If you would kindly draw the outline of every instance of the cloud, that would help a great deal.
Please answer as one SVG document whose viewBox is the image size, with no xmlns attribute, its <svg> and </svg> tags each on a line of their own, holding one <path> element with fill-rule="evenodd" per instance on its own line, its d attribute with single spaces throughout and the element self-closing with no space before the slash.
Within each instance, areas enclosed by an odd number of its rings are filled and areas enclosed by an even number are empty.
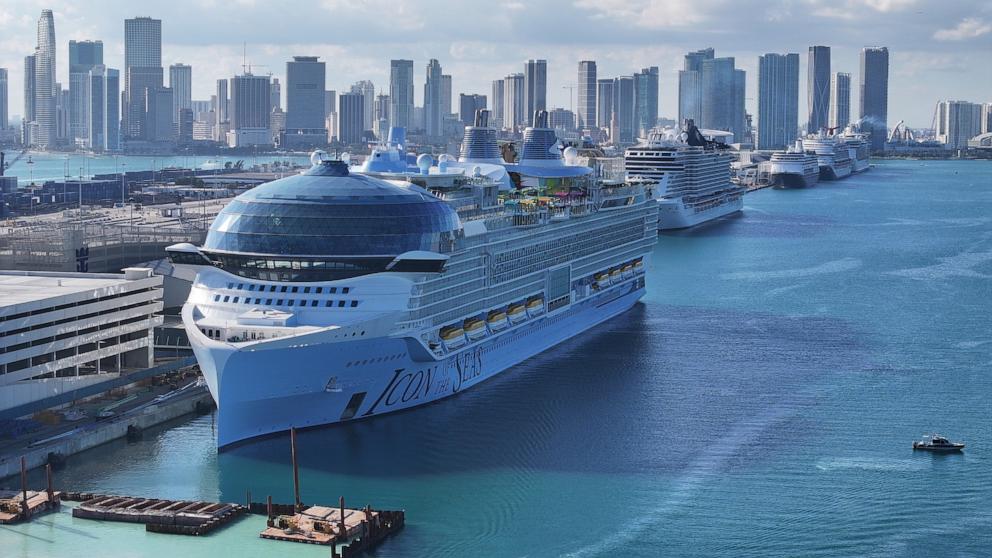
<svg viewBox="0 0 992 558">
<path fill-rule="evenodd" d="M 866 8 L 882 14 L 899 12 L 916 4 L 917 0 L 807 0 L 811 7 L 813 15 L 821 17 L 847 20 L 851 21 L 864 17 L 864 12 Z"/>
<path fill-rule="evenodd" d="M 725 1 L 717 0 L 575 0 L 575 6 L 595 13 L 594 17 L 601 19 L 609 18 L 639 27 L 650 29 L 661 29 L 691 26 L 699 24 L 707 20 L 710 13 Z"/>
<path fill-rule="evenodd" d="M 935 40 L 948 41 L 959 41 L 978 37 L 992 32 L 992 25 L 979 18 L 969 17 L 962 20 L 956 27 L 948 29 L 941 29 L 935 32 L 933 36 Z"/>
</svg>

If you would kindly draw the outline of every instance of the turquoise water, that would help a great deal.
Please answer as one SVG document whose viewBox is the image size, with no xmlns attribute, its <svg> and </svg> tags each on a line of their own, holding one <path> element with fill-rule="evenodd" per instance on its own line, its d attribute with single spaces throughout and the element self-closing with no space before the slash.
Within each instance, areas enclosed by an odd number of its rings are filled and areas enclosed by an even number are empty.
<svg viewBox="0 0 992 558">
<path fill-rule="evenodd" d="M 647 297 L 633 310 L 454 399 L 394 416 L 299 434 L 303 500 L 313 503 L 347 502 L 407 510 L 408 528 L 382 546 L 375 556 L 988 556 L 992 538 L 992 165 L 986 162 L 937 162 L 883 161 L 868 173 L 803 191 L 760 191 L 746 196 L 744 215 L 688 232 L 663 235 L 655 253 Z M 76 489 L 165 497 L 243 501 L 245 491 L 287 502 L 293 499 L 288 436 L 271 438 L 218 455 L 213 450 L 212 416 L 147 435 L 139 444 L 114 443 L 70 459 L 58 482 Z M 254 517 L 203 539 L 146 534 L 140 526 L 73 520 L 67 510 L 24 526 L 0 528 L 3 556 L 60 556 L 82 551 L 110 556 L 283 556 L 327 556 L 326 549 L 259 540 L 262 520 Z M 933 429 L 969 443 L 964 455 L 938 456 L 913 453 L 910 442 Z"/>
</svg>

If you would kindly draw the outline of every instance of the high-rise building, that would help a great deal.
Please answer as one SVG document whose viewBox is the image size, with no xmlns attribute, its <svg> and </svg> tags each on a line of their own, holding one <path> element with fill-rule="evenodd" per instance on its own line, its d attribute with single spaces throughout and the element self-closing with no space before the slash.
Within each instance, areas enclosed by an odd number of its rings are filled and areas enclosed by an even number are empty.
<svg viewBox="0 0 992 558">
<path fill-rule="evenodd" d="M 509 130 L 514 131 L 525 123 L 525 79 L 522 73 L 507 75 L 504 79 L 504 101 L 503 120 L 504 128 Z"/>
<path fill-rule="evenodd" d="M 191 66 L 180 63 L 169 66 L 169 87 L 173 92 L 173 118 L 175 123 L 179 124 L 179 111 L 183 109 L 192 109 L 192 103 L 191 89 L 192 79 L 192 71 Z"/>
<path fill-rule="evenodd" d="M 992 132 L 992 103 L 983 103 L 982 106 L 981 133 L 983 134 Z"/>
<path fill-rule="evenodd" d="M 338 122 L 338 138 L 340 142 L 347 144 L 355 144 L 361 142 L 364 129 L 364 95 L 359 93 L 343 93 L 338 96 L 339 101 Z"/>
<path fill-rule="evenodd" d="M 282 106 L 281 99 L 281 84 L 278 78 L 273 77 L 270 86 L 270 104 L 273 110 Z"/>
<path fill-rule="evenodd" d="M 390 70 L 390 89 L 389 93 L 390 101 L 390 126 L 411 128 L 413 113 L 414 101 L 413 60 L 392 60 Z"/>
<path fill-rule="evenodd" d="M 883 151 L 887 137 L 887 111 L 889 56 L 888 49 L 884 47 L 866 47 L 861 51 L 860 66 L 860 89 L 859 114 L 861 130 L 871 132 L 870 142 L 873 151 Z"/>
<path fill-rule="evenodd" d="M 460 94 L 459 99 L 459 115 L 461 122 L 467 126 L 474 126 L 476 111 L 487 109 L 487 98 L 485 95 L 473 94 Z"/>
<path fill-rule="evenodd" d="M 288 61 L 286 67 L 286 123 L 281 145 L 285 147 L 310 147 L 327 144 L 326 114 L 329 112 L 326 105 L 326 64 L 315 56 L 295 56 L 292 61 Z"/>
<path fill-rule="evenodd" d="M 4 68 L 0 68 L 0 130 L 4 130 L 8 129 L 9 123 L 9 107 L 8 78 L 8 71 Z"/>
<path fill-rule="evenodd" d="M 213 122 L 214 130 L 213 136 L 215 141 L 227 141 L 227 133 L 229 129 L 229 108 L 230 104 L 228 91 L 229 81 L 226 79 L 218 79 L 216 83 L 215 106 L 215 121 Z"/>
<path fill-rule="evenodd" d="M 533 125 L 533 120 L 535 112 L 541 110 L 547 110 L 547 60 L 532 60 L 527 61 L 525 65 L 524 80 L 524 94 L 525 122 L 528 126 Z"/>
<path fill-rule="evenodd" d="M 578 62 L 577 103 L 577 107 L 578 129 L 596 128 L 597 90 L 597 67 L 595 61 L 586 60 Z"/>
<path fill-rule="evenodd" d="M 746 75 L 743 70 L 736 70 L 734 57 L 724 57 L 720 58 L 705 58 L 700 61 L 699 80 L 702 92 L 701 96 L 700 119 L 695 123 L 701 128 L 733 132 L 735 142 L 746 142 L 745 134 L 746 120 L 744 108 Z"/>
<path fill-rule="evenodd" d="M 450 117 L 453 113 L 453 105 L 452 76 L 445 74 L 441 76 L 441 85 L 442 119 Z"/>
<path fill-rule="evenodd" d="M 597 79 L 597 96 L 596 123 L 597 127 L 601 129 L 611 127 L 613 112 L 613 95 L 614 79 Z"/>
<path fill-rule="evenodd" d="M 119 135 L 120 131 L 120 74 L 118 70 L 107 68 L 103 64 L 92 67 L 88 73 L 88 87 L 85 97 L 88 102 L 85 116 L 87 135 L 86 142 L 90 149 L 97 151 L 115 151 L 119 149 L 120 143 Z"/>
<path fill-rule="evenodd" d="M 555 108 L 548 112 L 548 125 L 553 129 L 565 132 L 573 132 L 576 128 L 576 115 L 570 110 L 562 108 Z"/>
<path fill-rule="evenodd" d="M 490 120 L 489 124 L 498 130 L 504 127 L 505 83 L 503 79 L 492 80 L 491 109 Z"/>
<path fill-rule="evenodd" d="M 808 84 L 808 105 L 807 133 L 817 133 L 821 128 L 828 127 L 828 120 L 830 103 L 831 59 L 831 51 L 829 46 L 810 46 L 808 54 L 807 80 Z"/>
<path fill-rule="evenodd" d="M 256 145 L 271 145 L 271 140 L 270 118 L 271 112 L 270 78 L 266 76 L 257 76 L 250 73 L 246 73 L 230 79 L 230 128 L 227 139 L 229 147 L 238 147 Z"/>
<path fill-rule="evenodd" d="M 733 104 L 733 117 L 731 130 L 734 134 L 734 141 L 740 143 L 754 144 L 749 123 L 750 117 L 746 111 L 746 71 L 739 69 L 735 69 L 734 73 Z"/>
<path fill-rule="evenodd" d="M 125 137 L 136 139 L 149 139 L 153 134 L 149 133 L 145 122 L 147 91 L 163 88 L 163 72 L 161 52 L 162 37 L 161 30 L 161 20 L 153 19 L 149 17 L 138 17 L 125 20 L 125 90 L 124 94 L 125 104 L 123 114 Z"/>
<path fill-rule="evenodd" d="M 442 69 L 437 59 L 431 59 L 426 67 L 426 79 L 424 93 L 425 131 L 428 138 L 436 139 L 442 137 L 444 117 L 443 103 Z"/>
<path fill-rule="evenodd" d="M 640 73 L 634 74 L 635 101 L 635 110 L 634 133 L 642 137 L 647 137 L 648 132 L 657 125 L 659 93 L 659 70 L 657 66 L 643 68 Z"/>
<path fill-rule="evenodd" d="M 373 130 L 375 121 L 375 102 L 376 98 L 374 85 L 371 81 L 365 80 L 361 80 L 351 86 L 351 93 L 355 93 L 363 95 L 364 99 L 363 104 L 365 112 L 363 118 L 363 130 Z"/>
<path fill-rule="evenodd" d="M 633 144 L 636 138 L 635 121 L 635 88 L 633 76 L 622 76 L 614 79 L 613 92 L 613 113 L 611 123 L 611 129 L 615 123 L 616 131 L 611 138 L 614 143 Z"/>
<path fill-rule="evenodd" d="M 950 149 L 964 149 L 968 147 L 968 141 L 981 133 L 982 125 L 983 108 L 981 104 L 962 101 L 941 101 L 938 106 L 937 140 L 943 143 Z"/>
<path fill-rule="evenodd" d="M 171 142 L 176 140 L 176 123 L 177 117 L 173 115 L 174 99 L 174 92 L 171 88 L 163 87 L 145 89 L 145 109 L 142 120 L 144 126 L 142 140 L 154 142 Z"/>
<path fill-rule="evenodd" d="M 375 99 L 374 114 L 373 131 L 377 138 L 382 139 L 388 135 L 389 119 L 389 96 L 385 94 L 378 94 Z"/>
<path fill-rule="evenodd" d="M 24 60 L 24 90 L 23 94 L 24 104 L 24 114 L 23 119 L 24 123 L 34 122 L 35 118 L 35 103 L 36 99 L 35 92 L 35 73 L 36 59 L 35 55 L 27 55 Z M 25 144 L 30 144 L 29 140 L 25 137 Z"/>
<path fill-rule="evenodd" d="M 689 53 L 684 57 L 684 68 L 679 73 L 679 123 L 680 127 L 688 119 L 693 119 L 698 126 L 702 123 L 703 86 L 702 81 L 702 61 L 714 59 L 714 49 L 709 48 Z"/>
<path fill-rule="evenodd" d="M 758 72 L 758 124 L 757 149 L 783 149 L 792 144 L 796 137 L 798 129 L 799 63 L 799 55 L 795 53 L 787 54 L 778 54 L 770 53 L 759 57 Z"/>
<path fill-rule="evenodd" d="M 56 91 L 56 144 L 65 144 L 70 142 L 71 138 L 70 115 L 70 93 L 68 89 L 63 89 L 62 84 L 57 82 L 55 87 Z"/>
<path fill-rule="evenodd" d="M 831 80 L 829 123 L 829 127 L 841 129 L 847 126 L 850 122 L 850 73 L 833 73 Z"/>
<path fill-rule="evenodd" d="M 88 128 L 89 120 L 87 115 L 90 105 L 90 101 L 86 96 L 90 86 L 90 70 L 96 66 L 103 64 L 103 41 L 80 41 L 70 40 L 69 45 L 69 77 L 70 107 L 69 111 L 71 135 L 74 139 L 88 139 L 90 134 Z"/>
<path fill-rule="evenodd" d="M 338 105 L 336 90 L 329 90 L 324 92 L 324 100 L 325 114 L 337 114 L 338 108 L 337 103 Z M 335 115 L 335 128 L 337 125 L 337 120 Z M 337 137 L 335 133 L 333 137 Z"/>
<path fill-rule="evenodd" d="M 37 28 L 37 45 L 35 53 L 34 89 L 35 101 L 34 107 L 36 127 L 32 131 L 31 142 L 33 146 L 45 149 L 56 146 L 58 132 L 58 118 L 56 110 L 62 88 L 56 89 L 56 43 L 53 12 L 47 9 L 42 11 Z"/>
</svg>

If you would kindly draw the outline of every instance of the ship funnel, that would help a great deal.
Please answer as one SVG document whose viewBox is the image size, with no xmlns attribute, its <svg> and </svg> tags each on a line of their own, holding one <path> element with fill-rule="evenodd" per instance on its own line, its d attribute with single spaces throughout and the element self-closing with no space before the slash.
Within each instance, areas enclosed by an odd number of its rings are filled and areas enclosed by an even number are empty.
<svg viewBox="0 0 992 558">
<path fill-rule="evenodd" d="M 475 112 L 474 126 L 479 127 L 489 127 L 489 123 L 490 111 L 486 109 L 480 109 Z"/>
<path fill-rule="evenodd" d="M 534 112 L 532 123 L 533 121 L 532 128 L 548 128 L 548 115 L 547 111 L 543 110 L 538 110 Z"/>
<path fill-rule="evenodd" d="M 394 126 L 389 128 L 387 143 L 391 145 L 405 145 L 405 127 Z"/>
</svg>

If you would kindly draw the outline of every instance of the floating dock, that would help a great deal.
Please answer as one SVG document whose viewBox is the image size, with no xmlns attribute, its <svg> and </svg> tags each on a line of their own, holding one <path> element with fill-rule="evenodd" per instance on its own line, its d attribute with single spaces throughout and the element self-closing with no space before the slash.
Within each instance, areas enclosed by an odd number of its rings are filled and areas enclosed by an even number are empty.
<svg viewBox="0 0 992 558">
<path fill-rule="evenodd" d="M 27 490 L 27 474 L 26 459 L 21 457 L 21 490 L 0 489 L 0 524 L 12 524 L 27 520 L 47 512 L 60 509 L 62 493 L 53 490 L 52 465 L 46 465 L 47 490 L 43 492 Z"/>
<path fill-rule="evenodd" d="M 145 524 L 146 531 L 198 536 L 206 534 L 215 529 L 222 526 L 247 513 L 247 508 L 238 504 L 204 502 L 199 501 L 173 500 L 66 492 L 65 500 L 82 502 L 72 512 L 73 517 L 80 518 Z"/>
<path fill-rule="evenodd" d="M 269 516 L 267 527 L 259 536 L 268 539 L 311 544 L 335 546 L 333 556 L 338 556 L 337 551 L 340 546 L 341 556 L 351 556 L 374 546 L 403 527 L 406 514 L 402 511 L 390 511 L 374 510 L 368 506 L 362 509 L 345 509 L 342 497 L 337 508 L 321 506 L 310 506 L 294 514 L 274 515 L 272 504 L 268 504 L 267 509 Z M 252 509 L 258 509 L 262 505 L 252 505 Z"/>
</svg>

